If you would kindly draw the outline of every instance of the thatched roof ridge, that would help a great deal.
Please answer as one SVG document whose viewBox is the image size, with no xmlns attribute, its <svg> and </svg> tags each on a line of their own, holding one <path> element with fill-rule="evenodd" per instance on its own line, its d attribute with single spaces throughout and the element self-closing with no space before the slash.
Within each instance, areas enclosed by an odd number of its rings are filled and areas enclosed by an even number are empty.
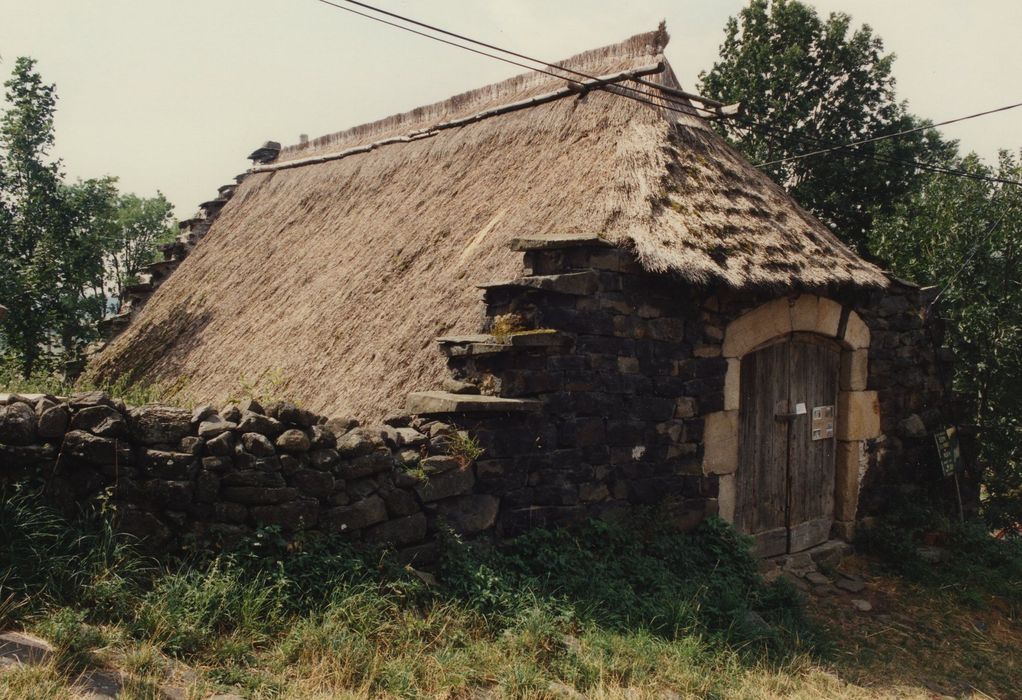
<svg viewBox="0 0 1022 700">
<path fill-rule="evenodd" d="M 530 72 L 514 76 L 503 81 L 465 92 L 435 103 L 286 147 L 281 152 L 277 162 L 318 155 L 328 151 L 339 151 L 395 136 L 402 136 L 417 130 L 428 128 L 437 123 L 471 115 L 495 107 L 536 95 L 564 85 L 564 81 L 559 81 L 544 73 Z M 638 34 L 619 43 L 586 51 L 554 64 L 591 75 L 638 68 L 636 57 L 646 57 L 650 60 L 660 58 L 669 39 L 665 26 L 662 22 L 656 31 Z M 577 79 L 576 75 L 565 71 L 565 78 Z"/>
<path fill-rule="evenodd" d="M 404 402 L 407 391 L 437 387 L 446 370 L 433 337 L 478 332 L 482 306 L 476 284 L 512 279 L 521 273 L 521 254 L 508 249 L 512 239 L 549 233 L 597 235 L 634 251 L 646 268 L 698 284 L 785 289 L 886 285 L 882 272 L 859 258 L 698 119 L 597 90 L 443 131 L 433 137 L 398 143 L 314 165 L 249 175 L 192 253 L 150 299 L 136 321 L 95 360 L 90 371 L 98 379 L 127 375 L 158 383 L 187 379 L 183 395 L 196 401 L 220 401 L 238 391 L 240 379 L 259 383 L 279 376 L 282 392 L 321 413 L 346 412 L 371 419 Z M 563 87 L 564 81 L 528 74 L 418 110 L 285 149 L 281 160 L 340 151 Z M 667 33 L 661 30 L 569 59 L 577 69 L 595 76 L 631 70 L 660 60 Z M 678 88 L 669 66 L 656 80 Z"/>
</svg>

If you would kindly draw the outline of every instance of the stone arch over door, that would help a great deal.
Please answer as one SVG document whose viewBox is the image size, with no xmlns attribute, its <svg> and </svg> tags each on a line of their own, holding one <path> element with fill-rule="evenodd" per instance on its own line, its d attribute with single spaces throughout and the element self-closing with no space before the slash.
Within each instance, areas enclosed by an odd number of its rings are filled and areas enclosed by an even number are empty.
<svg viewBox="0 0 1022 700">
<path fill-rule="evenodd" d="M 806 294 L 777 299 L 750 310 L 733 321 L 725 329 L 721 351 L 727 362 L 723 410 L 705 415 L 703 473 L 719 475 L 718 509 L 721 518 L 734 522 L 739 451 L 742 358 L 763 348 L 803 334 L 811 334 L 834 340 L 840 351 L 835 433 L 836 441 L 834 503 L 835 532 L 840 536 L 850 539 L 858 501 L 859 486 L 865 465 L 865 442 L 880 435 L 879 405 L 876 391 L 867 390 L 870 331 L 858 314 L 825 297 Z"/>
</svg>

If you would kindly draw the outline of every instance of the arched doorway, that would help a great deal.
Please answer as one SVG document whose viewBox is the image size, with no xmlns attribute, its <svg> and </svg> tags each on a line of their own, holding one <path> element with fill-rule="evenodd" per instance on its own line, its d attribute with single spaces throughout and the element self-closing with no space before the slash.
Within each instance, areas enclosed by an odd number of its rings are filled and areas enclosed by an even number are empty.
<svg viewBox="0 0 1022 700">
<path fill-rule="evenodd" d="M 827 540 L 833 523 L 836 449 L 835 427 L 840 359 L 840 348 L 834 340 L 799 332 L 747 354 L 741 360 L 739 428 L 739 460 L 736 475 L 735 525 L 741 531 L 754 537 L 756 553 L 765 556 L 801 551 Z"/>
<path fill-rule="evenodd" d="M 871 333 L 857 313 L 827 298 L 806 294 L 773 300 L 743 314 L 726 326 L 721 351 L 727 363 L 723 410 L 704 415 L 703 473 L 718 476 L 718 513 L 757 540 L 757 553 L 764 556 L 807 548 L 833 534 L 848 539 L 853 533 L 860 483 L 867 464 L 867 444 L 881 435 L 878 393 L 868 388 L 868 357 Z M 822 408 L 817 419 L 832 422 L 833 435 L 812 439 L 813 408 Z"/>
</svg>

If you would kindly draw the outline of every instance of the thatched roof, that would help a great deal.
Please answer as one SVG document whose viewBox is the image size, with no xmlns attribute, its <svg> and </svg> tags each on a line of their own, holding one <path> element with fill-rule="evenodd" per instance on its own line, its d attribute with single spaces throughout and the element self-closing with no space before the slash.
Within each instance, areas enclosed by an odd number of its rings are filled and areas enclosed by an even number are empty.
<svg viewBox="0 0 1022 700">
<path fill-rule="evenodd" d="M 369 418 L 403 403 L 406 391 L 436 386 L 445 369 L 434 336 L 478 332 L 482 306 L 477 283 L 512 279 L 520 274 L 521 257 L 506 246 L 512 237 L 549 233 L 595 233 L 634 250 L 647 270 L 672 274 L 694 283 L 770 287 L 880 286 L 886 281 L 878 270 L 855 255 L 697 118 L 662 110 L 599 90 L 484 119 L 425 137 L 362 150 L 356 148 L 562 88 L 565 82 L 530 73 L 401 115 L 284 149 L 277 163 L 348 152 L 322 163 L 253 174 L 245 180 L 200 244 L 151 298 L 137 320 L 92 363 L 91 373 L 100 379 L 125 375 L 153 382 L 185 380 L 184 394 L 196 400 L 222 400 L 238 389 L 242 376 L 250 383 L 276 376 L 282 391 L 320 412 L 350 412 Z M 667 34 L 662 29 L 571 58 L 565 64 L 591 75 L 606 75 L 661 61 Z M 651 79 L 677 87 L 670 68 Z"/>
</svg>

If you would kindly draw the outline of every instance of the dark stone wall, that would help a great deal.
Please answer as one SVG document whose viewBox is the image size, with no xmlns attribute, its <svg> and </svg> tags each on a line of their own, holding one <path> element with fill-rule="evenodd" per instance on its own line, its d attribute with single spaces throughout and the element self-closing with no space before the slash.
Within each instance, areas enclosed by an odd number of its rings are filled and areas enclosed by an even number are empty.
<svg viewBox="0 0 1022 700">
<path fill-rule="evenodd" d="M 405 549 L 410 558 L 431 556 L 429 538 L 444 522 L 466 535 L 493 528 L 498 500 L 486 494 L 473 495 L 477 472 L 466 435 L 439 421 L 396 415 L 388 426 L 360 427 L 354 419 L 320 417 L 286 402 L 263 407 L 255 400 L 223 408 L 203 407 L 194 411 L 157 405 L 129 407 L 99 391 L 62 400 L 55 397 L 3 395 L 0 404 L 0 481 L 37 481 L 55 503 L 71 512 L 82 504 L 106 499 L 121 529 L 143 538 L 149 550 L 164 551 L 196 546 L 231 546 L 259 526 L 279 526 L 285 533 L 320 532 L 360 541 L 389 543 Z"/>
<path fill-rule="evenodd" d="M 665 516 L 684 529 L 694 526 L 704 515 L 716 513 L 717 477 L 701 474 L 703 414 L 722 407 L 725 362 L 706 347 L 719 337 L 704 322 L 700 299 L 666 278 L 643 273 L 628 254 L 613 248 L 577 248 L 528 252 L 525 257 L 527 277 L 516 283 L 488 286 L 485 292 L 487 331 L 518 331 L 505 352 L 476 354 L 449 348 L 449 367 L 456 378 L 502 396 L 540 399 L 544 404 L 541 429 L 509 444 L 518 457 L 480 461 L 479 469 L 494 469 L 514 482 L 503 497 L 499 528 L 509 534 L 536 523 L 561 523 L 589 517 L 610 517 L 635 506 L 660 506 Z M 560 342 L 541 347 L 515 347 L 514 343 L 543 338 L 546 331 L 556 331 Z M 484 445 L 491 438 L 505 440 L 502 427 L 476 429 Z M 488 455 L 500 452 L 488 446 Z"/>
<path fill-rule="evenodd" d="M 541 399 L 545 407 L 542 426 L 513 445 L 519 457 L 489 464 L 516 479 L 501 508 L 502 528 L 515 531 L 520 523 L 598 516 L 637 505 L 662 504 L 683 528 L 716 511 L 717 476 L 702 474 L 704 416 L 723 409 L 726 362 L 722 357 L 722 344 L 728 324 L 752 309 L 785 295 L 772 291 L 737 291 L 702 288 L 642 270 L 631 255 L 618 249 L 582 246 L 525 252 L 525 278 L 514 283 L 486 286 L 486 330 L 556 331 L 561 343 L 477 355 L 448 347 L 450 369 L 456 378 L 501 396 Z M 878 392 L 882 435 L 867 442 L 867 463 L 860 493 L 859 517 L 881 512 L 891 495 L 922 488 L 953 497 L 940 473 L 933 433 L 957 421 L 952 409 L 950 353 L 942 347 L 943 327 L 928 291 L 893 279 L 889 289 L 872 291 L 809 290 L 859 314 L 871 331 L 867 390 Z M 537 450 L 520 452 L 529 443 Z"/>
</svg>

